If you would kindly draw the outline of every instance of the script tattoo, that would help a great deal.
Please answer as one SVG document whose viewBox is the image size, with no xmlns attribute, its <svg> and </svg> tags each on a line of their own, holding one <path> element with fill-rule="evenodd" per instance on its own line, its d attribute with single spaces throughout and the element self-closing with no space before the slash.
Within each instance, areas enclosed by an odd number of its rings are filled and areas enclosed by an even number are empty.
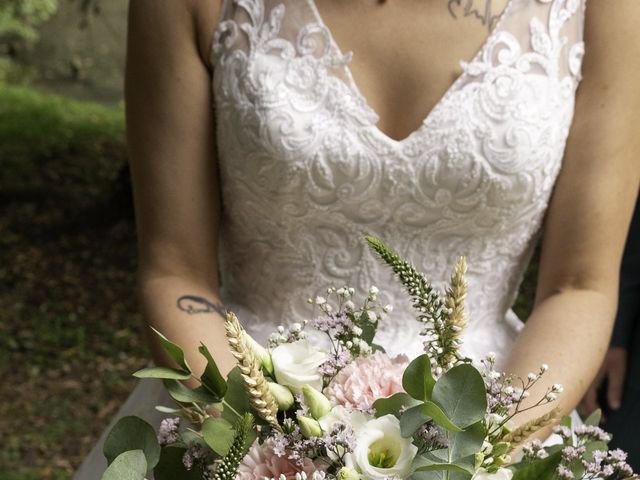
<svg viewBox="0 0 640 480">
<path fill-rule="evenodd" d="M 215 312 L 219 313 L 221 316 L 226 317 L 226 310 L 223 304 L 217 303 L 213 303 L 203 297 L 192 295 L 183 295 L 177 299 L 177 308 L 180 310 L 185 312 L 190 315 L 203 314 Z"/>
<path fill-rule="evenodd" d="M 491 32 L 494 28 L 502 13 L 503 12 L 494 12 L 493 9 L 492 0 L 447 0 L 449 12 L 454 19 L 471 16 L 479 20 Z"/>
</svg>

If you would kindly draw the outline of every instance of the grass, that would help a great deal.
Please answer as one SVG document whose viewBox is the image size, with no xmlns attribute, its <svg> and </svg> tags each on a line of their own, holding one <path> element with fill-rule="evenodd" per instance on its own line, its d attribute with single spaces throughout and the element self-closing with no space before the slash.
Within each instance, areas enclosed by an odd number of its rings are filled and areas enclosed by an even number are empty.
<svg viewBox="0 0 640 480">
<path fill-rule="evenodd" d="M 142 322 L 134 296 L 135 238 L 125 166 L 123 109 L 78 102 L 21 88 L 0 85 L 0 278 L 0 439 L 0 480 L 68 480 L 135 383 L 130 374 L 145 365 L 148 353 L 142 339 Z M 530 307 L 535 271 L 531 269 L 518 300 L 518 313 L 525 316 Z"/>
<path fill-rule="evenodd" d="M 126 181 L 123 115 L 122 109 L 77 102 L 24 89 L 0 85 L 0 308 L 0 439 L 0 478 L 4 480 L 68 479 L 134 384 L 131 372 L 144 365 L 148 354 L 141 335 L 141 320 L 134 295 L 135 238 Z"/>
</svg>

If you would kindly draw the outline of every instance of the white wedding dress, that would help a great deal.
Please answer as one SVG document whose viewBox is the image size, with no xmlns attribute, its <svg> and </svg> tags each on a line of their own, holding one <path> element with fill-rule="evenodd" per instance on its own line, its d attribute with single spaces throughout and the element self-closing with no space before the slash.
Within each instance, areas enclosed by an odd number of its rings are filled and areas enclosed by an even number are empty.
<svg viewBox="0 0 640 480">
<path fill-rule="evenodd" d="M 458 257 L 465 254 L 469 264 L 467 305 L 470 320 L 464 343 L 466 353 L 479 358 L 492 350 L 500 356 L 508 352 L 521 324 L 510 309 L 536 241 L 562 159 L 572 119 L 584 48 L 582 35 L 585 0 L 512 0 L 475 57 L 461 63 L 461 74 L 416 130 L 398 142 L 375 126 L 379 118 L 358 89 L 349 70 L 350 54 L 341 52 L 312 0 L 226 0 L 212 47 L 218 145 L 223 204 L 220 259 L 224 301 L 235 310 L 249 332 L 262 341 L 279 324 L 311 317 L 311 309 L 306 299 L 324 291 L 327 286 L 352 286 L 363 295 L 372 284 L 378 286 L 384 299 L 396 308 L 380 326 L 378 341 L 391 352 L 420 353 L 419 326 L 401 286 L 362 240 L 365 234 L 376 235 L 420 268 L 439 288 L 446 282 Z M 168 402 L 158 382 L 142 381 L 119 413 L 150 417 L 154 405 Z M 98 480 L 105 466 L 99 443 L 74 478 Z"/>
</svg>

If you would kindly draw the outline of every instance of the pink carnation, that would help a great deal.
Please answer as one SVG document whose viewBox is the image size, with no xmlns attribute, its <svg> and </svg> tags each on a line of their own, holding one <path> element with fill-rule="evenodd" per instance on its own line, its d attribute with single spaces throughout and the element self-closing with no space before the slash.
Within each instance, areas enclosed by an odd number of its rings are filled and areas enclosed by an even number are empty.
<svg viewBox="0 0 640 480">
<path fill-rule="evenodd" d="M 311 459 L 305 458 L 302 466 L 297 464 L 295 460 L 288 459 L 286 455 L 281 457 L 275 454 L 273 447 L 273 439 L 268 439 L 261 445 L 255 441 L 242 461 L 240 465 L 236 476 L 236 480 L 250 480 L 279 479 L 280 475 L 284 475 L 287 480 L 295 480 L 296 473 L 306 472 L 308 478 L 312 478 L 312 474 L 318 469 Z"/>
<path fill-rule="evenodd" d="M 392 359 L 385 353 L 378 351 L 367 357 L 360 357 L 339 372 L 326 389 L 325 394 L 334 404 L 357 408 L 370 408 L 376 399 L 389 396 L 403 391 L 402 382 L 402 375 L 409 362 L 408 356 L 399 355 Z"/>
</svg>

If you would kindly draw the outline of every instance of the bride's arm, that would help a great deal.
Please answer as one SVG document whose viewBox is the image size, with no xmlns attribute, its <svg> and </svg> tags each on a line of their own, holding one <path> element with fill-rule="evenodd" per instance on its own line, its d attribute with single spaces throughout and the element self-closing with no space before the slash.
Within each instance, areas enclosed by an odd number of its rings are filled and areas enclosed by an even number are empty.
<svg viewBox="0 0 640 480">
<path fill-rule="evenodd" d="M 574 123 L 570 134 L 563 166 L 550 205 L 545 227 L 535 308 L 506 363 L 506 370 L 525 376 L 545 362 L 551 367 L 538 394 L 554 382 L 566 386 L 557 405 L 566 413 L 575 407 L 595 376 L 607 349 L 616 309 L 619 268 L 624 243 L 639 184 L 640 164 L 640 43 L 636 20 L 640 15 L 640 4 L 634 0 L 624 0 L 613 5 L 606 2 L 590 2 L 587 10 L 586 53 L 583 69 L 584 77 L 578 93 Z M 521 421 L 545 412 L 536 410 L 522 417 Z"/>
<path fill-rule="evenodd" d="M 223 371 L 228 371 L 234 363 L 226 347 L 222 316 L 216 311 L 219 304 L 218 289 L 217 248 L 220 205 L 214 140 L 215 133 L 206 42 L 199 33 L 197 22 L 208 23 L 212 33 L 218 12 L 197 12 L 200 3 L 219 10 L 218 1 L 132 0 L 130 5 L 126 87 L 127 134 L 134 191 L 139 250 L 139 289 L 146 322 L 183 347 L 193 369 L 199 373 L 205 363 L 196 350 L 201 340 L 206 343 Z M 159 363 L 168 363 L 151 334 L 154 356 Z"/>
</svg>

